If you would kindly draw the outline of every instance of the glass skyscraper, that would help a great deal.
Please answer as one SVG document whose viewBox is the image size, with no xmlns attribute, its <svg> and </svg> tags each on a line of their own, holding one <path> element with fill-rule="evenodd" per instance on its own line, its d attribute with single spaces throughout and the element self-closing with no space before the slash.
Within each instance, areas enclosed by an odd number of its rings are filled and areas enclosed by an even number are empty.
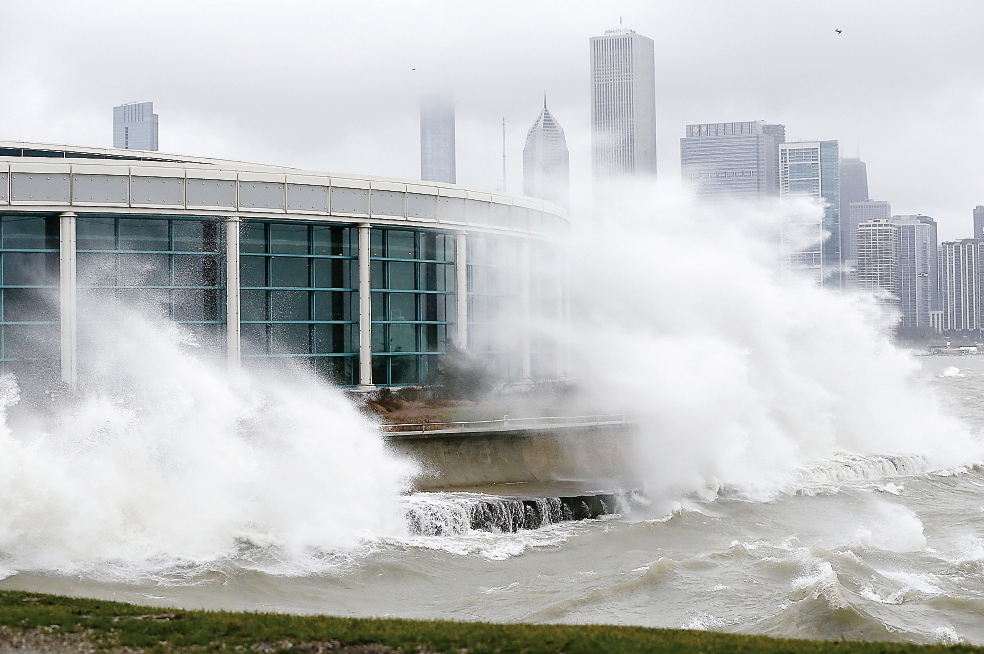
<svg viewBox="0 0 984 654">
<path fill-rule="evenodd" d="M 783 229 L 782 243 L 784 270 L 800 270 L 812 275 L 819 284 L 838 286 L 842 284 L 841 273 L 839 152 L 838 140 L 797 142 L 780 144 L 780 196 L 786 198 L 810 198 L 818 204 L 820 219 L 798 212 L 789 213 Z"/>
<path fill-rule="evenodd" d="M 762 121 L 727 123 L 695 124 L 687 125 L 685 137 L 681 139 L 681 170 L 684 183 L 689 185 L 699 198 L 761 198 L 778 195 L 779 188 L 777 168 L 779 143 L 784 142 L 784 126 L 768 124 Z"/>
<path fill-rule="evenodd" d="M 604 181 L 632 175 L 656 175 L 656 123 L 654 45 L 652 40 L 627 29 L 618 29 L 590 39 L 591 77 L 592 165 L 595 180 Z"/>
</svg>

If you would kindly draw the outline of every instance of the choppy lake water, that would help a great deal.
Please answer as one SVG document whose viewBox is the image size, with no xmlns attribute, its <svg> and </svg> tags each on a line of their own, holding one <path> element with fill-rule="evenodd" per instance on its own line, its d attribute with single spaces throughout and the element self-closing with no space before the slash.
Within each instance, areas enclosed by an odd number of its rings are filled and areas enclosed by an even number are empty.
<svg viewBox="0 0 984 654">
<path fill-rule="evenodd" d="M 302 559 L 282 556 L 261 543 L 242 541 L 235 555 L 218 560 L 160 560 L 140 572 L 109 566 L 65 572 L 8 570 L 0 586 L 172 606 L 466 620 L 623 624 L 762 633 L 782 636 L 984 643 L 984 469 L 978 466 L 929 471 L 915 458 L 842 455 L 801 473 L 799 483 L 767 502 L 731 496 L 725 488 L 713 500 L 690 498 L 668 515 L 651 515 L 639 504 L 626 514 L 593 521 L 562 523 L 531 531 L 503 534 L 470 531 L 452 536 L 371 538 L 360 547 L 325 551 Z M 979 434 L 984 428 L 984 357 L 921 357 L 922 368 L 950 412 L 959 416 Z"/>
</svg>

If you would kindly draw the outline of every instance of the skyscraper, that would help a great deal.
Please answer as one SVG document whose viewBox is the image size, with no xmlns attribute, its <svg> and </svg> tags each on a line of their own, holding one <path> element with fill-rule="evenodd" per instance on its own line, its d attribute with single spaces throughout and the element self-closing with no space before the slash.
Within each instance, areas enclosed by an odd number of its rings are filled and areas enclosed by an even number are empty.
<svg viewBox="0 0 984 654">
<path fill-rule="evenodd" d="M 451 183 L 456 183 L 455 136 L 455 115 L 453 101 L 448 96 L 434 94 L 423 97 L 421 101 L 420 124 L 421 180 Z"/>
<path fill-rule="evenodd" d="M 981 332 L 981 249 L 984 244 L 980 239 L 964 239 L 959 241 L 943 242 L 940 247 L 940 281 L 943 317 L 941 329 L 945 332 L 963 332 L 968 331 Z"/>
<path fill-rule="evenodd" d="M 897 293 L 899 301 L 900 319 L 900 331 L 912 335 L 927 335 L 930 331 L 930 313 L 932 309 L 934 278 L 932 273 L 933 253 L 936 249 L 930 224 L 913 215 L 892 216 L 891 223 L 897 227 L 897 243 L 898 271 Z"/>
<path fill-rule="evenodd" d="M 780 183 L 780 196 L 784 198 L 807 198 L 813 200 L 822 216 L 821 220 L 796 212 L 787 214 L 782 235 L 782 254 L 784 270 L 798 269 L 812 275 L 819 284 L 841 286 L 839 164 L 839 146 L 837 140 L 784 143 L 779 145 L 780 159 L 779 171 Z"/>
<path fill-rule="evenodd" d="M 856 246 L 858 221 L 854 220 L 850 212 L 850 205 L 854 202 L 863 202 L 870 199 L 867 180 L 866 164 L 858 158 L 846 158 L 840 160 L 840 215 L 842 223 L 841 236 L 841 249 L 842 259 L 849 270 L 853 269 L 857 255 Z"/>
<path fill-rule="evenodd" d="M 652 40 L 627 29 L 607 30 L 604 35 L 590 38 L 591 78 L 592 163 L 594 179 L 602 182 L 633 175 L 656 175 L 656 126 L 654 45 Z"/>
<path fill-rule="evenodd" d="M 973 233 L 975 238 L 984 239 L 984 206 L 979 205 L 974 208 L 973 215 L 974 229 Z"/>
<path fill-rule="evenodd" d="M 927 225 L 929 237 L 929 266 L 928 270 L 929 276 L 931 303 L 930 301 L 930 311 L 940 311 L 942 308 L 942 303 L 940 291 L 940 275 L 939 252 L 938 230 L 936 221 L 932 217 L 921 215 L 914 215 L 913 217 Z"/>
<path fill-rule="evenodd" d="M 536 197 L 567 207 L 569 203 L 569 153 L 563 129 L 548 110 L 544 96 L 544 106 L 542 112 L 528 132 L 523 153 L 524 177 L 524 193 L 529 196 Z"/>
<path fill-rule="evenodd" d="M 857 229 L 857 286 L 869 291 L 883 291 L 886 295 L 886 301 L 897 306 L 899 292 L 898 249 L 898 226 L 889 220 L 879 218 L 861 222 Z"/>
<path fill-rule="evenodd" d="M 143 103 L 129 103 L 114 107 L 113 112 L 113 147 L 120 149 L 130 149 L 152 151 L 158 151 L 158 115 L 153 112 L 153 103 L 148 101 Z"/>
<path fill-rule="evenodd" d="M 847 204 L 847 214 L 841 214 L 841 234 L 842 256 L 847 274 L 851 278 L 857 266 L 858 252 L 858 226 L 862 223 L 874 220 L 889 220 L 891 216 L 890 202 L 884 201 L 874 201 L 866 199 L 861 201 L 853 201 Z M 845 206 L 842 198 L 841 207 Z"/>
<path fill-rule="evenodd" d="M 778 195 L 779 183 L 777 169 L 778 145 L 784 141 L 784 125 L 768 125 L 763 120 L 750 122 L 701 124 L 687 125 L 685 137 L 681 139 L 681 170 L 684 183 L 690 185 L 699 198 L 761 198 Z"/>
</svg>

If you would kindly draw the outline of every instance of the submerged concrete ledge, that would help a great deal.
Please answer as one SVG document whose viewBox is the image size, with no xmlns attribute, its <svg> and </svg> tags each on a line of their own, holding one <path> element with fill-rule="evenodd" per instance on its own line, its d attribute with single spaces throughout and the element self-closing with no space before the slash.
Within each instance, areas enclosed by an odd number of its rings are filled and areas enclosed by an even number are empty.
<svg viewBox="0 0 984 654">
<path fill-rule="evenodd" d="M 464 490 L 506 484 L 562 482 L 581 482 L 597 488 L 619 489 L 633 486 L 632 466 L 635 424 L 621 417 L 591 417 L 575 418 L 515 419 L 466 423 L 434 423 L 423 425 L 391 425 L 384 428 L 384 434 L 391 448 L 414 459 L 423 471 L 415 481 L 416 490 Z"/>
</svg>

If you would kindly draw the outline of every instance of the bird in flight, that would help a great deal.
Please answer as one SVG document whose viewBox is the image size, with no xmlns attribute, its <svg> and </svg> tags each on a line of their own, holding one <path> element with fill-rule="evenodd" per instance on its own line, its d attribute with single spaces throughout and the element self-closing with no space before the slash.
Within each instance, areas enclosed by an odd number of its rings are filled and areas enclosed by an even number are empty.
<svg viewBox="0 0 984 654">
<path fill-rule="evenodd" d="M 842 32 L 842 30 L 840 29 L 835 29 L 835 31 L 836 33 L 841 34 Z"/>
</svg>

